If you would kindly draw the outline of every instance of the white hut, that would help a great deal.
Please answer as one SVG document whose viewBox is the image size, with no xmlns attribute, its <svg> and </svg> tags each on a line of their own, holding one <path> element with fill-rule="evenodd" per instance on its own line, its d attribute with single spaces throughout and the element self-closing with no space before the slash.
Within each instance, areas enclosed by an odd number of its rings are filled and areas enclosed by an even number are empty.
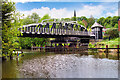
<svg viewBox="0 0 120 80">
<path fill-rule="evenodd" d="M 103 37 L 103 36 L 102 32 L 103 26 L 96 22 L 91 26 L 92 32 L 95 36 L 95 39 L 102 39 Z"/>
</svg>

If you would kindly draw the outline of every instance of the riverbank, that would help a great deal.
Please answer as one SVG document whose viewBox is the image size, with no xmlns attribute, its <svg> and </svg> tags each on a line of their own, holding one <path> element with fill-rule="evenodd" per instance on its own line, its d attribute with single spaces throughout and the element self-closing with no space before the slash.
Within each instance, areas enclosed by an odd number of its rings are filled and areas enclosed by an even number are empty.
<svg viewBox="0 0 120 80">
<path fill-rule="evenodd" d="M 120 39 L 120 38 L 114 38 L 116 39 L 112 39 L 110 40 L 106 39 L 96 43 L 97 46 L 98 44 L 98 47 L 101 46 L 99 47 L 106 48 L 106 46 L 107 44 L 109 48 L 117 48 L 117 45 L 120 45 L 120 41 L 119 43 Z"/>
</svg>

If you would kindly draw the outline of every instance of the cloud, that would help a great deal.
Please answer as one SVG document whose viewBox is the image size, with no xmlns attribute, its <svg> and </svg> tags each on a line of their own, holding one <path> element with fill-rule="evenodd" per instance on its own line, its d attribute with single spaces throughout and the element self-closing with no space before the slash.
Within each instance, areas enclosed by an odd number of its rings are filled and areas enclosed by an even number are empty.
<svg viewBox="0 0 120 80">
<path fill-rule="evenodd" d="M 24 3 L 27 2 L 38 2 L 43 1 L 56 2 L 119 2 L 119 0 L 9 0 L 7 1 L 17 2 L 15 3 L 20 2 Z"/>
<path fill-rule="evenodd" d="M 30 11 L 21 11 L 19 12 L 25 15 L 24 17 L 28 16 L 29 15 L 30 15 L 35 12 L 41 17 L 42 17 L 46 14 L 48 14 L 52 17 L 50 18 L 69 18 L 73 17 L 73 13 L 74 14 L 72 10 L 68 10 L 67 8 L 63 8 L 59 9 L 54 8 L 50 9 L 49 7 L 41 7 L 41 8 L 29 10 Z M 106 9 L 104 6 L 100 5 L 95 6 L 89 5 L 84 5 L 83 7 L 76 11 L 77 18 L 78 17 L 83 16 L 90 17 L 91 15 L 96 18 L 104 17 L 111 16 L 117 16 L 118 15 L 118 11 L 116 10 L 113 12 L 108 11 L 105 13 L 103 12 L 107 10 Z"/>
<path fill-rule="evenodd" d="M 78 14 L 79 17 L 80 15 L 83 16 L 90 17 L 91 15 L 95 17 L 99 17 L 103 15 L 104 7 L 102 5 L 94 6 L 87 5 L 83 6 L 83 9 L 80 9 L 77 14 Z"/>
<path fill-rule="evenodd" d="M 37 2 L 46 1 L 44 0 L 9 0 L 7 1 L 11 2 L 9 1 L 17 3 L 19 2 L 23 3 L 28 2 Z"/>
<path fill-rule="evenodd" d="M 65 8 L 58 9 L 54 8 L 51 9 L 47 7 L 42 7 L 38 9 L 33 9 L 29 11 L 21 11 L 19 12 L 25 15 L 25 17 L 29 15 L 30 15 L 35 12 L 36 13 L 41 17 L 42 17 L 46 14 L 48 14 L 52 17 L 50 18 L 60 18 L 64 17 L 62 18 L 68 17 L 72 17 L 73 13 L 72 15 L 72 11 L 69 11 Z"/>
<path fill-rule="evenodd" d="M 116 11 L 112 12 L 114 13 L 110 12 L 106 13 L 106 16 L 118 16 L 118 10 Z"/>
</svg>

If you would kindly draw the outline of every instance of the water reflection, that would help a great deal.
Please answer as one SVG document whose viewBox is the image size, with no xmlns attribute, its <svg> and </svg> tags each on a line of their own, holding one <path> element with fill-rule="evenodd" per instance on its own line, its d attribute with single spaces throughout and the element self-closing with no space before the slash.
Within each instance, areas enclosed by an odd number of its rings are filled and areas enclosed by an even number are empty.
<svg viewBox="0 0 120 80">
<path fill-rule="evenodd" d="M 103 59 L 97 58 L 101 56 L 101 54 L 100 53 L 98 57 L 98 53 L 95 55 L 91 55 L 91 53 L 85 53 L 77 54 L 79 53 L 73 54 L 61 54 L 47 53 L 43 53 L 38 52 L 34 53 L 26 53 L 25 56 L 16 61 L 16 60 L 11 61 L 7 61 L 3 63 L 3 77 L 6 78 L 6 77 L 21 78 L 21 77 L 24 78 L 117 78 L 118 76 L 118 60 L 111 60 L 103 57 Z M 110 57 L 109 55 L 108 57 Z"/>
</svg>

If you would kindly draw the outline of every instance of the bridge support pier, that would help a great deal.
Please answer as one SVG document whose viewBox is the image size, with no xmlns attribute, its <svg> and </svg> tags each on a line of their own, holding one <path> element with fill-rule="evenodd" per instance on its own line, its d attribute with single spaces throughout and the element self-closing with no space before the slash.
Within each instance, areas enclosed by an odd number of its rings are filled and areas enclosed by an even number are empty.
<svg viewBox="0 0 120 80">
<path fill-rule="evenodd" d="M 55 42 L 55 44 L 55 49 L 57 46 Z"/>
<path fill-rule="evenodd" d="M 78 45 L 80 49 L 81 44 L 80 41 L 78 44 Z"/>
<path fill-rule="evenodd" d="M 52 46 L 52 41 L 51 43 L 51 48 Z"/>
</svg>

